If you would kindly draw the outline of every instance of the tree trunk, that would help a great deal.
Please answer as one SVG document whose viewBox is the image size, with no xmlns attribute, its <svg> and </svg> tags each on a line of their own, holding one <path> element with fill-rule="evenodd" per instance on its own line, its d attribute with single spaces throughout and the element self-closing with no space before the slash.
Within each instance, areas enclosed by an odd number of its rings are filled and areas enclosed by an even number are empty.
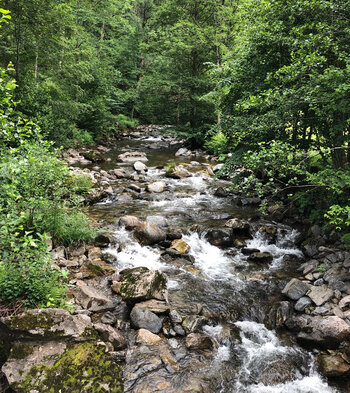
<svg viewBox="0 0 350 393">
<path fill-rule="evenodd" d="M 39 48 L 38 41 L 36 41 L 35 46 L 35 59 L 34 72 L 34 76 L 35 82 L 37 85 L 38 77 L 38 66 L 39 52 Z"/>
<path fill-rule="evenodd" d="M 101 58 L 101 51 L 102 45 L 105 35 L 105 23 L 103 23 L 101 29 L 100 38 L 100 42 L 98 48 L 98 60 L 102 59 Z"/>
</svg>

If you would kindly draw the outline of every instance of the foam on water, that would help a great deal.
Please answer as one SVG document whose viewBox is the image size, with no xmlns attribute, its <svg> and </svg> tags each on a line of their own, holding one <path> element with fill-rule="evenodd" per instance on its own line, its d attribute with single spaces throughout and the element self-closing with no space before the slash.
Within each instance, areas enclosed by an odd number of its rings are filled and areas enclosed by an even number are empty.
<svg viewBox="0 0 350 393">
<path fill-rule="evenodd" d="M 337 393 L 326 384 L 314 369 L 314 361 L 313 357 L 300 349 L 296 347 L 291 347 L 283 346 L 279 341 L 275 333 L 266 329 L 264 325 L 248 321 L 234 323 L 239 328 L 242 341 L 238 349 L 242 357 L 242 364 L 235 387 L 237 392 L 244 393 L 318 393 Z M 283 361 L 287 363 L 292 361 L 297 359 L 299 367 L 304 365 L 308 375 L 302 376 L 300 372 L 295 372 L 295 379 L 282 384 L 268 386 L 253 380 L 259 375 L 270 362 L 278 362 Z"/>
<path fill-rule="evenodd" d="M 278 229 L 277 235 L 276 244 L 269 244 L 266 236 L 262 233 L 256 232 L 253 239 L 247 241 L 247 248 L 253 248 L 258 249 L 262 252 L 268 252 L 274 257 L 273 263 L 269 266 L 269 270 L 277 269 L 277 268 L 281 267 L 281 262 L 284 256 L 289 254 L 301 257 L 303 256 L 302 252 L 294 244 L 295 239 L 298 234 L 297 230 L 282 230 Z"/>
<path fill-rule="evenodd" d="M 143 266 L 148 268 L 152 270 L 165 270 L 168 266 L 160 261 L 160 254 L 153 249 L 149 247 L 142 246 L 137 242 L 133 239 L 131 234 L 123 228 L 122 228 L 114 233 L 121 244 L 125 244 L 122 250 L 119 252 L 117 248 L 111 247 L 104 252 L 115 257 L 117 261 L 117 266 L 122 269 L 124 268 L 137 267 Z"/>
<path fill-rule="evenodd" d="M 191 246 L 190 253 L 195 259 L 194 265 L 201 270 L 204 275 L 209 279 L 220 280 L 224 281 L 229 280 L 235 285 L 240 282 L 239 278 L 235 275 L 233 259 L 226 256 L 222 250 L 217 247 L 212 245 L 206 240 L 198 235 L 198 233 L 193 233 L 190 235 L 183 236 L 185 242 Z"/>
<path fill-rule="evenodd" d="M 230 343 L 226 340 L 225 339 L 222 343 L 221 336 L 223 328 L 221 325 L 214 326 L 206 325 L 203 327 L 203 331 L 211 337 L 212 337 L 217 344 L 218 345 L 217 352 L 214 359 L 214 366 L 219 367 L 221 362 L 225 362 L 230 360 L 231 352 L 230 347 Z"/>
</svg>

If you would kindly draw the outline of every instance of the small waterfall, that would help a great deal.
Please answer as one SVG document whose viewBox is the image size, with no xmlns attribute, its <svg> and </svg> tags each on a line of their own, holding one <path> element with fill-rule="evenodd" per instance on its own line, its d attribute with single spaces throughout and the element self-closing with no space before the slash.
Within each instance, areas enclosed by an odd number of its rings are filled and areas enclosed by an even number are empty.
<svg viewBox="0 0 350 393">
<path fill-rule="evenodd" d="M 336 393 L 336 391 L 329 387 L 315 370 L 314 359 L 312 355 L 298 348 L 283 346 L 280 342 L 275 333 L 265 328 L 264 325 L 248 321 L 234 323 L 239 328 L 242 342 L 237 349 L 239 351 L 242 364 L 237 379 L 235 388 L 237 393 L 330 393 Z M 274 367 L 277 373 L 281 372 L 286 374 L 286 382 L 274 384 L 265 384 L 259 380 L 263 377 L 265 369 L 274 372 Z"/>
</svg>

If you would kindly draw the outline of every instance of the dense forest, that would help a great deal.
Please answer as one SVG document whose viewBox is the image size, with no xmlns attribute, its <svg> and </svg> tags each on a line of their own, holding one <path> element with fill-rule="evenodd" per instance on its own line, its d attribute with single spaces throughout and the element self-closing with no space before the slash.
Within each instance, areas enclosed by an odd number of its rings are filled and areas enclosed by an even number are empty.
<svg viewBox="0 0 350 393">
<path fill-rule="evenodd" d="M 75 195 L 84 179 L 70 179 L 66 169 L 56 157 L 55 148 L 88 145 L 107 139 L 122 129 L 132 128 L 139 124 L 171 125 L 174 132 L 187 137 L 189 145 L 204 147 L 224 162 L 223 173 L 233 173 L 236 165 L 246 168 L 233 180 L 233 187 L 264 199 L 260 210 L 267 213 L 267 199 L 278 205 L 281 201 L 300 212 L 313 223 L 332 225 L 348 239 L 350 220 L 349 192 L 350 134 L 350 2 L 334 0 L 263 1 L 259 0 L 107 0 L 2 0 L 2 33 L 0 44 L 1 74 L 0 114 L 1 118 L 1 158 L 0 213 L 3 221 L 1 243 L 2 257 L 9 261 L 15 260 L 14 245 L 26 255 L 45 253 L 43 233 L 50 232 L 56 240 L 68 244 L 85 240 L 93 236 Z M 8 301 L 22 297 L 10 291 Z M 4 269 L 2 286 L 8 284 Z"/>
</svg>

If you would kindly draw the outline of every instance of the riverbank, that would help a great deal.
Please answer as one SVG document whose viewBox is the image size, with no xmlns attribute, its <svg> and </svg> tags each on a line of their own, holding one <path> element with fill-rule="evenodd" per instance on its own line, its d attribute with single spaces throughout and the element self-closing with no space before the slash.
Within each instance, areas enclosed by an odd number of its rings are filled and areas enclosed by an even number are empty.
<svg viewBox="0 0 350 393">
<path fill-rule="evenodd" d="M 54 386 L 55 391 L 84 391 L 90 383 L 94 391 L 117 392 L 250 392 L 346 392 L 346 378 L 350 371 L 348 345 L 350 335 L 348 291 L 349 254 L 344 249 L 327 247 L 326 240 L 315 226 L 307 237 L 286 224 L 262 218 L 257 208 L 259 201 L 232 193 L 229 180 L 223 179 L 213 182 L 214 175 L 220 168 L 211 156 L 183 148 L 182 142 L 158 129 L 140 129 L 111 144 L 86 153 L 70 150 L 64 154 L 74 173 L 83 173 L 91 178 L 93 188 L 86 197 L 87 212 L 105 231 L 91 244 L 76 248 L 61 248 L 52 250 L 56 263 L 70 271 L 72 314 L 61 310 L 35 310 L 1 320 L 3 346 L 2 359 L 6 361 L 2 369 L 14 391 L 49 391 L 49 386 Z M 335 381 L 325 382 L 315 369 L 318 361 L 325 376 L 339 378 Z M 295 340 L 295 335 L 300 344 L 321 350 L 314 355 L 301 348 Z M 85 357 L 90 353 L 93 365 Z"/>
</svg>

